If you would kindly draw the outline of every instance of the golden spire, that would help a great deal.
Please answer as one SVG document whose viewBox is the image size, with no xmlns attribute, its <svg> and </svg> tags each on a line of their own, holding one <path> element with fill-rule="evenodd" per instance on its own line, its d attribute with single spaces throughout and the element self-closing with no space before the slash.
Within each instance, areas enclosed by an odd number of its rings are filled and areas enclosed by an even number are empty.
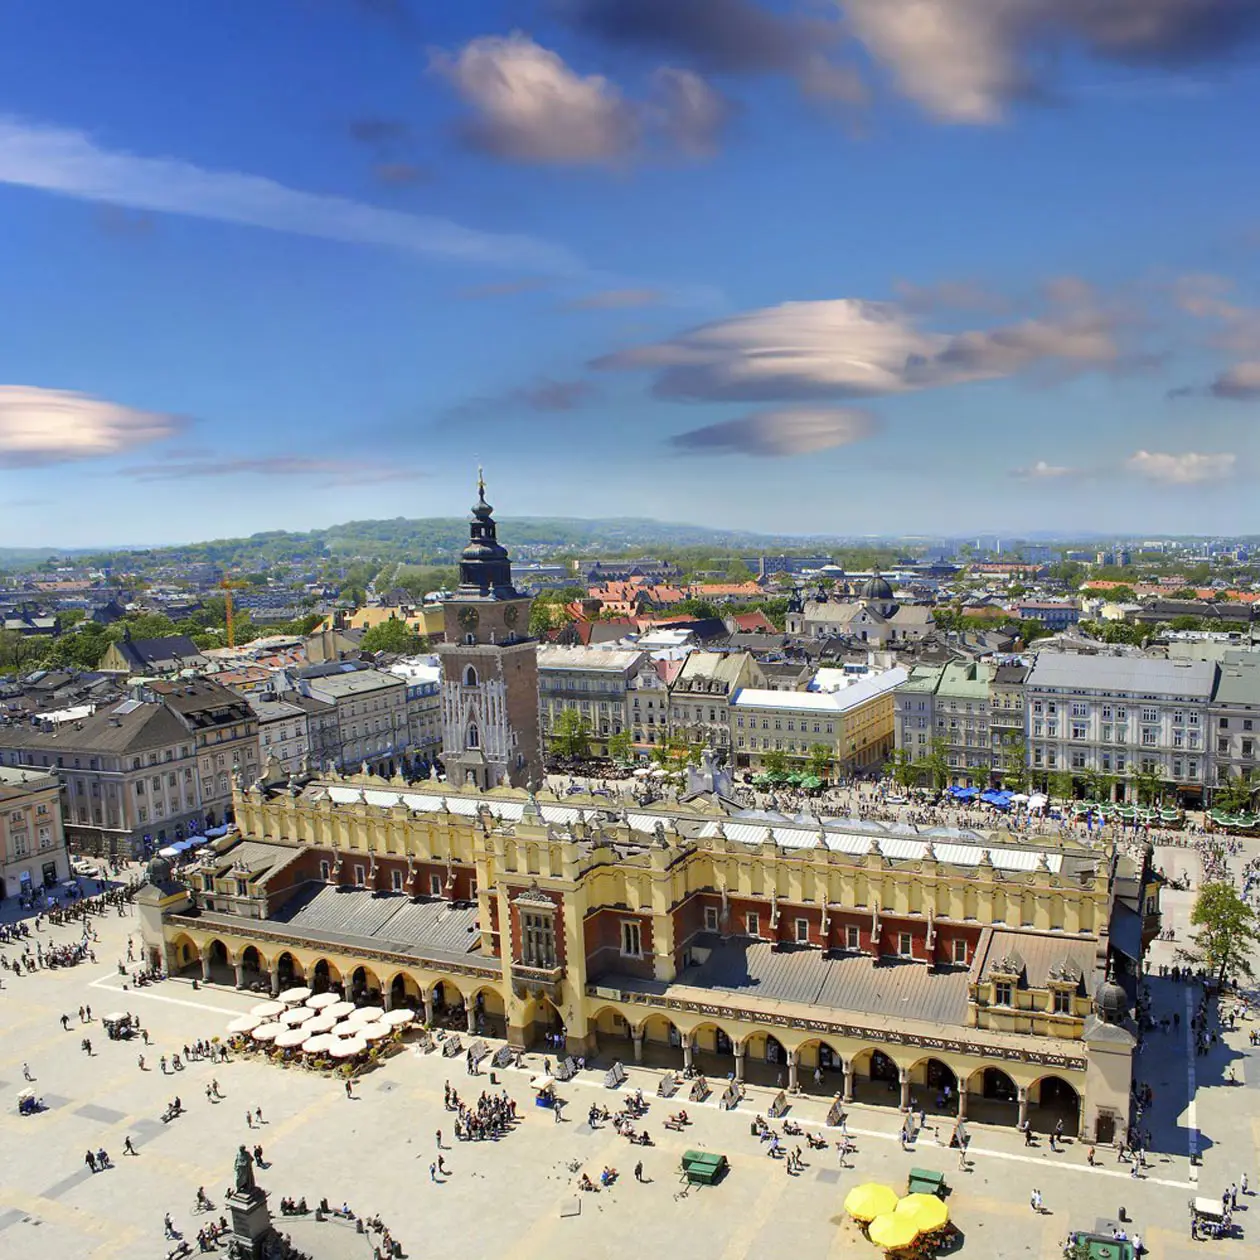
<svg viewBox="0 0 1260 1260">
<path fill-rule="evenodd" d="M 480 464 L 478 467 L 478 487 L 479 497 L 481 501 L 485 501 L 485 489 L 484 472 L 483 468 Z"/>
</svg>

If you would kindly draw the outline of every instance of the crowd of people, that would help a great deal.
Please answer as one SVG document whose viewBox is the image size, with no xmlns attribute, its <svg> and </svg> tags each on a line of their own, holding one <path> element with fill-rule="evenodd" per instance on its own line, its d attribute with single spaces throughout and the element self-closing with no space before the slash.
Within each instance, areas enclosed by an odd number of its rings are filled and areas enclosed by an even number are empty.
<svg viewBox="0 0 1260 1260">
<path fill-rule="evenodd" d="M 495 1096 L 483 1091 L 475 1103 L 465 1103 L 447 1080 L 444 1090 L 444 1103 L 446 1110 L 455 1113 L 454 1132 L 457 1140 L 466 1141 L 496 1140 L 510 1132 L 517 1122 L 516 1102 L 505 1091 Z"/>
</svg>

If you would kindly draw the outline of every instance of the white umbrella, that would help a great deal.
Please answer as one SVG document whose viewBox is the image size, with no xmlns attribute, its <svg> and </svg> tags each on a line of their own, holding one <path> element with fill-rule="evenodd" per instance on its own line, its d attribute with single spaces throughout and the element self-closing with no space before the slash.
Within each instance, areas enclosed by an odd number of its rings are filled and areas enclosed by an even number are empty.
<svg viewBox="0 0 1260 1260">
<path fill-rule="evenodd" d="M 642 767 L 632 772 L 634 777 L 642 778 L 651 775 L 652 771 L 650 768 Z"/>
<path fill-rule="evenodd" d="M 359 1007 L 348 1016 L 346 1022 L 352 1026 L 360 1026 L 376 1022 L 385 1014 L 383 1007 L 371 1006 Z"/>
<path fill-rule="evenodd" d="M 270 1022 L 254 1028 L 252 1035 L 255 1040 L 262 1042 L 273 1041 L 286 1027 L 278 1022 Z"/>
<path fill-rule="evenodd" d="M 301 1006 L 286 1010 L 278 1017 L 279 1021 L 289 1026 L 299 1025 L 317 1017 L 317 1013 L 307 1007 Z"/>
<path fill-rule="evenodd" d="M 290 1005 L 304 1002 L 312 996 L 312 991 L 306 987 L 294 987 L 281 992 L 278 1000 L 286 1004 Z"/>
<path fill-rule="evenodd" d="M 36 1091 L 31 1087 L 27 1087 L 20 1091 L 18 1095 L 19 1100 L 23 1100 L 34 1099 Z"/>
<path fill-rule="evenodd" d="M 250 1033 L 264 1021 L 260 1017 L 253 1015 L 247 1015 L 238 1018 L 230 1023 L 227 1027 L 228 1034 L 239 1034 Z"/>
<path fill-rule="evenodd" d="M 407 1009 L 399 1008 L 385 1013 L 380 1022 L 390 1027 L 401 1027 L 416 1020 L 415 1013 Z"/>
<path fill-rule="evenodd" d="M 340 1019 L 350 1015 L 356 1009 L 353 1003 L 342 1000 L 330 1005 L 325 1008 L 324 1014 Z"/>
<path fill-rule="evenodd" d="M 294 1027 L 287 1029 L 276 1036 L 274 1040 L 276 1046 L 283 1048 L 295 1048 L 304 1044 L 308 1037 L 302 1028 Z"/>
<path fill-rule="evenodd" d="M 263 1019 L 272 1019 L 281 1013 L 285 1008 L 284 1004 L 273 1000 L 269 1000 L 260 1003 L 251 1008 L 250 1014 Z"/>
<path fill-rule="evenodd" d="M 393 1034 L 394 1028 L 381 1022 L 376 1022 L 360 1030 L 359 1035 L 364 1041 L 369 1042 L 386 1039 Z"/>
<path fill-rule="evenodd" d="M 302 1044 L 303 1053 L 318 1053 L 330 1051 L 336 1039 L 326 1034 L 308 1037 Z"/>
<path fill-rule="evenodd" d="M 315 1015 L 312 1019 L 307 1020 L 302 1026 L 308 1033 L 317 1034 L 330 1033 L 338 1023 L 337 1017 L 324 1013 Z"/>
<path fill-rule="evenodd" d="M 125 1013 L 113 1013 L 104 1016 L 104 1022 L 114 1023 L 117 1022 L 124 1022 L 129 1020 L 129 1015 Z"/>
<path fill-rule="evenodd" d="M 367 1044 L 362 1038 L 355 1037 L 351 1038 L 336 1038 L 331 1050 L 332 1057 L 340 1059 L 349 1058 L 364 1053 L 367 1048 Z"/>
<path fill-rule="evenodd" d="M 305 1005 L 316 1010 L 322 1010 L 334 1004 L 340 1000 L 336 994 L 331 992 L 324 992 L 313 995 L 306 999 Z"/>
</svg>

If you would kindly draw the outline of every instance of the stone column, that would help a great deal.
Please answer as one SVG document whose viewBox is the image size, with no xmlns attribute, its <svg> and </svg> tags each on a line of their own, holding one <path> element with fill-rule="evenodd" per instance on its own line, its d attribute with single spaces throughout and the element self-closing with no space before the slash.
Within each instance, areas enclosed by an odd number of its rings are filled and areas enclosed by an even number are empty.
<svg viewBox="0 0 1260 1260">
<path fill-rule="evenodd" d="M 908 1070 L 903 1068 L 899 1070 L 900 1092 L 900 1108 L 903 1113 L 909 1111 L 911 1103 L 911 1088 Z"/>
<path fill-rule="evenodd" d="M 684 1071 L 690 1071 L 693 1066 L 693 1061 L 694 1047 L 690 1035 L 684 1038 L 682 1045 L 683 1055 L 683 1065 Z"/>
<path fill-rule="evenodd" d="M 843 1092 L 842 1101 L 846 1103 L 852 1103 L 854 1095 L 853 1065 L 851 1060 L 842 1060 L 843 1080 Z"/>
<path fill-rule="evenodd" d="M 643 1050 L 644 1034 L 642 1029 L 636 1029 L 632 1034 L 634 1061 L 640 1064 L 643 1060 Z"/>
<path fill-rule="evenodd" d="M 389 1011 L 393 1009 L 393 998 L 392 987 L 382 990 L 382 1002 L 384 1010 Z"/>
<path fill-rule="evenodd" d="M 744 1080 L 744 1072 L 745 1048 L 743 1044 L 739 1044 L 734 1047 L 735 1075 L 735 1081 L 742 1083 Z"/>
<path fill-rule="evenodd" d="M 467 1031 L 469 1035 L 475 1035 L 477 1031 L 476 1012 L 475 1006 L 471 1000 L 466 1002 Z"/>
<path fill-rule="evenodd" d="M 237 989 L 245 989 L 244 967 L 243 963 L 237 962 L 235 965 L 235 985 Z"/>
<path fill-rule="evenodd" d="M 965 1121 L 967 1117 L 967 1103 L 968 1095 L 965 1087 L 965 1083 L 960 1083 L 958 1098 L 958 1108 L 957 1117 L 959 1121 Z"/>
<path fill-rule="evenodd" d="M 280 991 L 280 973 L 278 965 L 272 965 L 269 975 L 270 979 L 270 989 L 273 997 L 277 996 Z"/>
<path fill-rule="evenodd" d="M 798 1074 L 799 1064 L 799 1053 L 796 1051 L 790 1051 L 788 1058 L 788 1090 L 794 1094 L 799 1092 Z"/>
<path fill-rule="evenodd" d="M 210 982 L 211 978 L 211 966 L 209 952 L 204 952 L 201 957 L 202 978 L 203 982 Z"/>
<path fill-rule="evenodd" d="M 427 1024 L 432 1025 L 434 1020 L 434 1000 L 431 991 L 426 991 L 423 996 L 423 1003 L 424 1019 Z"/>
<path fill-rule="evenodd" d="M 1018 1086 L 1018 1103 L 1019 1107 L 1018 1116 L 1018 1123 L 1021 1128 L 1028 1121 L 1028 1109 L 1029 1105 L 1028 1090 L 1026 1086 Z"/>
</svg>

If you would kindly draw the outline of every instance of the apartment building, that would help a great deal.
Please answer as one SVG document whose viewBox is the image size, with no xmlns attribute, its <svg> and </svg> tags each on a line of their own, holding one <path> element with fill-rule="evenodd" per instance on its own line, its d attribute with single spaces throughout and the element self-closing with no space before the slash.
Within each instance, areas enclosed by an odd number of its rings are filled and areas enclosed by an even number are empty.
<svg viewBox="0 0 1260 1260">
<path fill-rule="evenodd" d="M 766 676 L 750 652 L 727 654 L 694 650 L 687 655 L 670 688 L 670 735 L 690 743 L 703 745 L 721 751 L 729 751 L 731 744 L 730 700 L 742 688 L 766 688 Z"/>
<path fill-rule="evenodd" d="M 576 710 L 588 722 L 592 752 L 606 756 L 609 736 L 632 728 L 630 697 L 633 682 L 646 658 L 642 651 L 569 646 L 540 646 L 538 652 L 539 722 L 544 745 L 549 747 L 561 714 L 566 710 Z"/>
<path fill-rule="evenodd" d="M 409 722 L 406 680 L 393 674 L 370 668 L 357 668 L 348 662 L 305 668 L 291 682 L 299 693 L 333 707 L 335 719 L 335 752 L 330 749 L 327 758 L 341 769 L 358 770 L 365 764 L 375 771 L 390 775 L 396 772 L 409 748 Z M 327 740 L 333 729 L 330 721 L 321 733 L 322 740 Z"/>
<path fill-rule="evenodd" d="M 1255 777 L 1260 755 L 1260 655 L 1246 652 L 1229 652 L 1219 668 L 1216 688 L 1209 711 L 1212 771 L 1210 779 L 1213 786 L 1223 786 L 1232 780 Z"/>
<path fill-rule="evenodd" d="M 386 672 L 402 678 L 406 685 L 406 708 L 410 746 L 407 759 L 414 768 L 432 764 L 440 752 L 442 741 L 442 711 L 441 666 L 437 655 L 427 655 L 401 659 L 383 668 Z"/>
<path fill-rule="evenodd" d="M 1024 683 L 1029 764 L 1034 774 L 1065 771 L 1077 775 L 1093 772 L 1114 777 L 1116 799 L 1133 799 L 1135 776 L 1157 776 L 1174 786 L 1183 801 L 1200 800 L 1209 781 L 1209 729 L 1217 666 L 1209 662 L 1042 652 L 1035 660 Z M 1224 714 L 1233 729 L 1234 711 Z"/>
<path fill-rule="evenodd" d="M 900 667 L 852 681 L 848 686 L 825 692 L 794 692 L 757 688 L 740 688 L 730 700 L 730 742 L 737 768 L 761 768 L 770 753 L 783 753 L 789 760 L 808 761 L 815 746 L 826 747 L 831 758 L 831 774 L 848 777 L 882 767 L 892 750 L 894 741 L 894 694 L 909 678 L 907 669 Z"/>
<path fill-rule="evenodd" d="M 27 897 L 40 887 L 51 888 L 71 876 L 61 813 L 61 782 L 55 773 L 10 766 L 0 766 L 0 896 Z"/>
<path fill-rule="evenodd" d="M 253 693 L 246 697 L 258 723 L 258 736 L 260 763 L 265 772 L 272 762 L 287 774 L 295 774 L 309 764 L 310 752 L 309 731 L 307 715 L 304 709 L 276 696 L 274 692 Z"/>
</svg>

